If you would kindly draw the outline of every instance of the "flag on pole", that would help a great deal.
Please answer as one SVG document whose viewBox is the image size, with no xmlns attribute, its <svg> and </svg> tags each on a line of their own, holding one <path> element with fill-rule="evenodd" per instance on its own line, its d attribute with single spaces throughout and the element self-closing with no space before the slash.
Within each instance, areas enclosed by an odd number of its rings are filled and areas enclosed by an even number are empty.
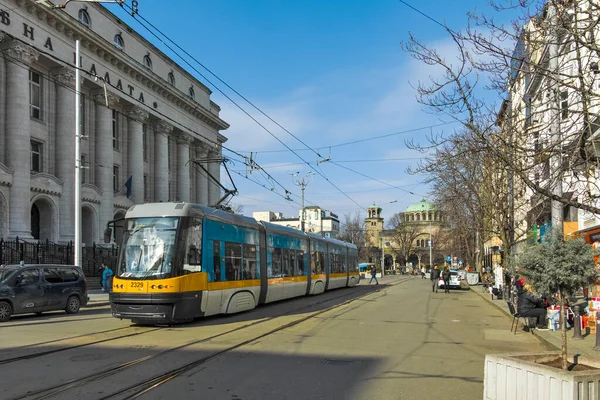
<svg viewBox="0 0 600 400">
<path fill-rule="evenodd" d="M 131 195 L 132 185 L 132 174 L 127 180 L 124 185 L 126 189 L 126 197 L 129 199 Z"/>
</svg>

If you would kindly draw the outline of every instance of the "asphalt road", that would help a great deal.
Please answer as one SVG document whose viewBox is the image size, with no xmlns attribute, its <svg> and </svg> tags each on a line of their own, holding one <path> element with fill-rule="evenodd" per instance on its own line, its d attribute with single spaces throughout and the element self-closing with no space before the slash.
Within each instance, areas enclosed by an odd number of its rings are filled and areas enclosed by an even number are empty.
<svg viewBox="0 0 600 400">
<path fill-rule="evenodd" d="M 88 309 L 73 317 L 63 313 L 18 317 L 0 325 L 0 398 L 113 399 L 139 398 L 148 399 L 379 399 L 481 399 L 483 392 L 483 365 L 485 353 L 544 350 L 535 337 L 522 333 L 515 336 L 509 331 L 510 319 L 475 294 L 468 291 L 431 293 L 430 281 L 409 277 L 386 278 L 381 285 L 338 290 L 318 296 L 282 302 L 237 315 L 214 317 L 175 327 L 141 327 L 111 318 L 107 307 Z"/>
</svg>

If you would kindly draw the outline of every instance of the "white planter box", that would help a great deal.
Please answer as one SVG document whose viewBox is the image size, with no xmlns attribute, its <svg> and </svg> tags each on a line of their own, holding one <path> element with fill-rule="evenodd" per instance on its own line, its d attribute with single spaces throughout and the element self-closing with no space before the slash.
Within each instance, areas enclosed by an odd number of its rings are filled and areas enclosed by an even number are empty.
<svg viewBox="0 0 600 400">
<path fill-rule="evenodd" d="M 595 400 L 600 399 L 600 369 L 584 371 L 572 372 L 535 363 L 535 361 L 551 360 L 560 357 L 560 352 L 546 352 L 531 354 L 518 353 L 512 354 L 490 354 L 485 356 L 484 385 L 484 400 Z M 579 356 L 578 363 L 600 368 L 600 363 Z M 573 361 L 571 356 L 569 362 Z"/>
</svg>

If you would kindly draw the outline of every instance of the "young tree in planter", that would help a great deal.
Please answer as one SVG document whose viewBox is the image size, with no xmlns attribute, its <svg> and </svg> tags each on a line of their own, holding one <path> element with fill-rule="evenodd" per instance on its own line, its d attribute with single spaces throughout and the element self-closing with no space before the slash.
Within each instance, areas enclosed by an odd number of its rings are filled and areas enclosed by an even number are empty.
<svg viewBox="0 0 600 400">
<path fill-rule="evenodd" d="M 582 239 L 563 241 L 563 233 L 557 230 L 548 241 L 528 247 L 518 258 L 521 273 L 528 279 L 528 283 L 539 293 L 549 296 L 557 295 L 560 306 L 560 320 L 563 321 L 561 328 L 561 347 L 562 369 L 568 369 L 567 354 L 567 344 L 566 317 L 564 309 L 567 299 L 580 289 L 594 283 L 598 277 L 594 260 L 595 250 Z"/>
</svg>

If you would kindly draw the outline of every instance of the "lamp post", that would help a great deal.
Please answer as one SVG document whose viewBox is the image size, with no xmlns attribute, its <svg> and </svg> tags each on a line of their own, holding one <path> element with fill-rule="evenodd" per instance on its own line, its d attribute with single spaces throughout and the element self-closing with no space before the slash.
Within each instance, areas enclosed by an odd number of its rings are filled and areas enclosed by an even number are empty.
<svg viewBox="0 0 600 400">
<path fill-rule="evenodd" d="M 381 275 L 383 279 L 384 273 L 384 256 L 385 256 L 383 239 L 384 238 L 380 237 L 381 247 Z"/>
<path fill-rule="evenodd" d="M 430 220 L 429 227 L 429 246 L 430 264 L 430 270 L 432 267 L 432 263 L 433 265 L 432 258 L 432 244 L 433 246 L 432 240 L 431 223 L 431 221 Z"/>
</svg>

